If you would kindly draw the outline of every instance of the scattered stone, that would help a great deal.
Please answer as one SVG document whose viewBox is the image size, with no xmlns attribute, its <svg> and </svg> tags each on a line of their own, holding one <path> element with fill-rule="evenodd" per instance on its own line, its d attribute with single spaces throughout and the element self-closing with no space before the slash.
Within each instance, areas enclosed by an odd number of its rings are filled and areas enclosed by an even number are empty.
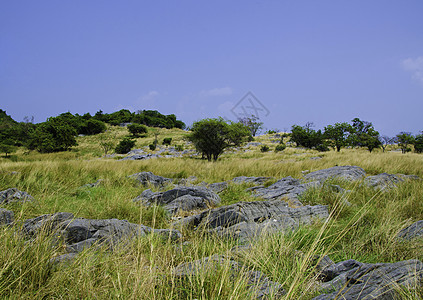
<svg viewBox="0 0 423 300">
<path fill-rule="evenodd" d="M 174 223 L 175 227 L 179 226 L 198 227 L 205 227 L 212 233 L 217 233 L 218 235 L 237 238 L 244 240 L 251 238 L 263 233 L 286 232 L 297 229 L 299 226 L 311 224 L 316 219 L 326 219 L 329 215 L 327 206 L 318 205 L 314 206 L 304 206 L 296 208 L 288 207 L 288 203 L 278 200 L 272 200 L 268 201 L 240 202 L 234 204 L 213 209 L 207 210 L 199 214 L 188 217 Z"/>
<path fill-rule="evenodd" d="M 323 182 L 330 178 L 338 178 L 350 181 L 359 180 L 366 176 L 366 172 L 360 167 L 356 166 L 336 166 L 331 168 L 316 171 L 305 175 L 304 179 L 308 181 L 316 181 Z"/>
<path fill-rule="evenodd" d="M 233 182 L 238 184 L 242 184 L 246 183 L 250 184 L 261 185 L 263 184 L 270 179 L 272 178 L 270 177 L 252 177 L 240 176 L 232 179 Z"/>
<path fill-rule="evenodd" d="M 48 215 L 43 215 L 33 219 L 25 220 L 22 230 L 27 237 L 33 238 L 40 234 L 55 234 L 57 241 L 62 241 L 66 246 L 66 250 L 71 253 L 78 253 L 89 247 L 96 245 L 103 245 L 107 246 L 109 250 L 112 250 L 125 239 L 136 237 L 151 233 L 159 235 L 167 239 L 175 240 L 181 238 L 181 234 L 178 230 L 162 229 L 155 229 L 142 225 L 131 223 L 125 220 L 111 219 L 98 220 L 92 219 L 75 218 L 71 213 L 60 212 Z"/>
<path fill-rule="evenodd" d="M 206 187 L 212 191 L 216 193 L 220 193 L 226 189 L 229 185 L 227 182 L 220 182 L 216 183 L 206 184 Z"/>
<path fill-rule="evenodd" d="M 162 157 L 162 156 L 158 154 L 154 154 L 148 153 L 150 154 L 140 155 L 134 155 L 125 157 L 119 160 L 119 161 L 126 160 L 145 160 L 154 158 L 158 158 Z"/>
<path fill-rule="evenodd" d="M 397 236 L 398 238 L 406 240 L 411 240 L 413 239 L 422 237 L 423 233 L 423 220 L 421 220 L 416 222 L 404 229 L 399 232 Z"/>
<path fill-rule="evenodd" d="M 133 174 L 128 177 L 134 179 L 144 186 L 148 186 L 150 185 L 158 187 L 161 187 L 166 185 L 170 183 L 172 183 L 172 179 L 156 175 L 151 172 L 142 172 L 134 174 Z"/>
<path fill-rule="evenodd" d="M 388 190 L 397 187 L 397 184 L 405 181 L 406 180 L 417 180 L 421 179 L 417 176 L 415 175 L 409 175 L 397 174 L 397 175 L 385 173 L 382 173 L 377 175 L 371 176 L 369 176 L 364 179 L 364 183 L 368 186 L 376 189 L 383 190 Z"/>
<path fill-rule="evenodd" d="M 126 154 L 129 155 L 136 155 L 145 154 L 146 152 L 142 149 L 134 149 L 130 151 Z"/>
<path fill-rule="evenodd" d="M 203 274 L 214 274 L 219 270 L 225 270 L 225 272 L 230 272 L 230 278 L 235 280 L 239 276 L 245 276 L 248 282 L 247 284 L 249 289 L 254 295 L 256 299 L 266 299 L 275 297 L 278 298 L 285 294 L 285 292 L 281 284 L 272 281 L 262 273 L 259 271 L 249 270 L 244 266 L 236 261 L 228 258 L 222 255 L 215 255 L 190 262 L 184 263 L 176 267 L 172 272 L 174 276 L 184 278 L 184 277 L 197 276 Z"/>
<path fill-rule="evenodd" d="M 414 288 L 421 283 L 423 276 L 423 263 L 417 260 L 410 260 L 393 263 L 385 263 L 371 264 L 363 263 L 353 260 L 349 260 L 331 265 L 321 272 L 325 282 L 321 286 L 321 290 L 327 292 L 314 298 L 314 300 L 353 299 L 395 299 L 398 295 L 398 287 L 403 287 Z"/>
<path fill-rule="evenodd" d="M 245 148 L 247 148 L 251 146 L 255 147 L 258 146 L 262 145 L 262 143 L 258 142 L 251 142 L 247 143 L 244 147 Z"/>
<path fill-rule="evenodd" d="M 16 188 L 10 188 L 8 189 L 0 192 L 0 204 L 5 204 L 17 202 L 30 202 L 35 200 L 32 196 L 27 193 L 23 191 L 21 191 Z"/>
<path fill-rule="evenodd" d="M 310 157 L 310 160 L 318 160 L 322 159 L 322 157 L 318 157 L 320 156 L 316 157 Z"/>
<path fill-rule="evenodd" d="M 8 210 L 1 208 L 0 209 L 0 226 L 3 225 L 9 225 L 13 223 L 14 221 L 14 215 L 13 211 Z"/>
<path fill-rule="evenodd" d="M 145 205 L 148 206 L 155 204 L 162 205 L 169 213 L 174 214 L 180 211 L 189 211 L 197 209 L 203 209 L 215 206 L 219 204 L 221 200 L 219 196 L 214 192 L 204 187 L 198 186 L 179 186 L 175 188 L 164 192 L 159 192 L 153 193 L 150 189 L 146 190 L 139 196 L 132 201 L 136 202 L 140 202 Z"/>
<path fill-rule="evenodd" d="M 96 182 L 83 185 L 81 188 L 91 188 L 100 186 L 103 181 L 103 179 L 98 179 Z"/>
</svg>

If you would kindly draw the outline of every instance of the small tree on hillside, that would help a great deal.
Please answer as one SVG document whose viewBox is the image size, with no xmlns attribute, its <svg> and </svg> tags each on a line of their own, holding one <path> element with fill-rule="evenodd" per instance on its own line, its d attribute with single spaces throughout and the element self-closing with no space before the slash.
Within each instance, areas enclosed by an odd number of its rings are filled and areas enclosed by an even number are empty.
<svg viewBox="0 0 423 300">
<path fill-rule="evenodd" d="M 139 124 L 131 124 L 127 126 L 128 131 L 135 137 L 137 137 L 147 133 L 148 131 L 147 127 L 143 125 Z"/>
<path fill-rule="evenodd" d="M 395 139 L 394 137 L 390 137 L 385 135 L 381 136 L 379 136 L 380 145 L 383 150 L 384 153 L 385 151 L 387 146 L 393 143 L 394 143 Z"/>
<path fill-rule="evenodd" d="M 249 117 L 239 118 L 239 123 L 240 123 L 249 128 L 250 131 L 252 136 L 254 137 L 263 127 L 263 122 L 260 122 L 258 117 L 252 115 Z"/>
<path fill-rule="evenodd" d="M 231 123 L 226 122 L 223 118 L 219 118 L 215 119 L 205 119 L 195 122 L 194 123 L 191 128 L 191 132 L 188 136 L 188 140 L 192 141 L 198 152 L 202 153 L 209 161 L 213 160 L 216 161 L 226 148 L 239 145 L 246 141 L 251 134 L 249 128 L 239 123 L 229 122 Z"/>
<path fill-rule="evenodd" d="M 423 153 L 423 132 L 422 130 L 421 134 L 415 136 L 414 141 L 414 148 L 416 153 Z"/>
<path fill-rule="evenodd" d="M 340 151 L 342 147 L 349 145 L 349 137 L 353 131 L 353 127 L 349 124 L 345 122 L 343 123 L 336 123 L 333 125 L 328 125 L 324 130 L 324 137 L 328 139 L 330 142 L 330 146 L 334 148 L 338 152 Z"/>
<path fill-rule="evenodd" d="M 290 137 L 290 141 L 295 142 L 298 146 L 302 146 L 309 149 L 313 149 L 313 148 L 317 149 L 322 147 L 327 148 L 324 145 L 324 138 L 321 130 L 316 131 L 312 128 L 314 123 L 308 122 L 305 126 L 293 125 L 291 131 Z"/>
<path fill-rule="evenodd" d="M 408 147 L 411 144 L 413 144 L 414 140 L 413 136 L 408 132 L 402 132 L 398 134 L 397 134 L 396 138 L 398 145 L 400 148 L 403 154 L 410 151 L 412 150 Z"/>
<path fill-rule="evenodd" d="M 116 153 L 121 154 L 125 154 L 129 152 L 134 146 L 135 144 L 135 140 L 133 140 L 127 137 L 126 137 L 122 139 L 116 147 L 115 150 Z"/>
<path fill-rule="evenodd" d="M 17 149 L 17 147 L 13 145 L 5 143 L 0 143 L 0 153 L 5 153 L 5 156 L 8 157 L 8 154 L 14 153 Z"/>
</svg>

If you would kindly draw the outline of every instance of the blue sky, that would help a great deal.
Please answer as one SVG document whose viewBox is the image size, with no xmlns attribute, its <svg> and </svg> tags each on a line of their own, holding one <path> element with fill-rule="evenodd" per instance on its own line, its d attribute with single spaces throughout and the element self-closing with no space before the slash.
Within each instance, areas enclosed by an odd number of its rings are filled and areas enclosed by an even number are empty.
<svg viewBox="0 0 423 300">
<path fill-rule="evenodd" d="M 256 107 L 263 108 L 259 116 L 267 129 L 287 130 L 294 124 L 302 125 L 313 121 L 317 129 L 336 122 L 349 121 L 356 117 L 372 122 L 381 134 L 394 135 L 402 130 L 417 133 L 422 130 L 423 94 L 423 1 L 269 1 L 95 1 L 23 1 L 2 0 L 0 4 L 0 107 L 19 122 L 26 116 L 34 116 L 37 123 L 63 112 L 81 113 L 111 112 L 124 108 L 134 111 L 142 109 L 155 109 L 166 114 L 174 113 L 187 124 L 202 118 L 220 116 L 234 120 L 233 109 L 250 90 L 260 103 L 254 102 Z M 248 96 L 241 105 L 249 113 Z"/>
</svg>

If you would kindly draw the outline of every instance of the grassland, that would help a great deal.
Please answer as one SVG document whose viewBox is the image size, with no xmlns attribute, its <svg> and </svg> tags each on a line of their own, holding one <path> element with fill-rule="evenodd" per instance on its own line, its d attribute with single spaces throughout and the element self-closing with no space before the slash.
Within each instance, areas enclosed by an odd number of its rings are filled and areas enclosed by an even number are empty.
<svg viewBox="0 0 423 300">
<path fill-rule="evenodd" d="M 49 262 L 51 258 L 63 253 L 61 246 L 52 246 L 47 235 L 29 243 L 12 228 L 0 227 L 0 297 L 18 299 L 254 299 L 242 274 L 236 280 L 232 279 L 229 264 L 214 272 L 205 272 L 186 281 L 173 276 L 171 270 L 179 264 L 215 254 L 235 257 L 247 266 L 261 271 L 273 280 L 282 284 L 287 292 L 286 299 L 309 299 L 316 295 L 315 275 L 310 266 L 308 258 L 314 255 L 328 255 L 335 261 L 354 259 L 364 262 L 394 262 L 407 259 L 423 260 L 422 241 L 399 242 L 394 238 L 400 230 L 423 217 L 423 181 L 407 181 L 391 191 L 382 193 L 356 183 L 337 181 L 342 187 L 351 191 L 346 198 L 352 206 L 343 206 L 339 195 L 325 188 L 309 190 L 302 200 L 305 204 L 328 204 L 332 213 L 331 221 L 303 228 L 291 234 L 268 236 L 252 244 L 248 251 L 234 252 L 230 250 L 237 245 L 236 241 L 220 239 L 204 234 L 185 231 L 183 240 L 176 243 L 164 240 L 152 235 L 140 238 L 114 252 L 86 250 L 68 265 L 56 266 Z M 15 187 L 32 195 L 37 201 L 33 203 L 15 204 L 3 207 L 13 210 L 18 221 L 49 213 L 64 211 L 74 213 L 76 217 L 97 219 L 116 218 L 159 228 L 170 227 L 170 218 L 161 207 L 145 208 L 130 201 L 144 190 L 126 176 L 143 171 L 150 171 L 158 175 L 173 178 L 196 176 L 198 181 L 217 182 L 229 180 L 237 176 L 270 176 L 278 179 L 287 176 L 300 178 L 305 170 L 313 171 L 338 165 L 358 165 L 370 175 L 386 172 L 418 175 L 423 178 L 423 155 L 377 150 L 372 153 L 362 149 L 344 149 L 339 153 L 332 151 L 324 153 L 288 147 L 284 152 L 260 152 L 259 147 L 251 147 L 250 151 L 227 152 L 216 163 L 210 163 L 195 157 L 153 159 L 142 161 L 118 161 L 116 157 L 103 158 L 100 140 L 116 140 L 126 134 L 125 128 L 110 128 L 106 133 L 96 136 L 78 137 L 79 146 L 68 152 L 48 154 L 18 152 L 10 158 L 0 158 L 0 190 Z M 241 186 L 231 185 L 221 196 L 223 205 L 241 201 L 255 201 Z M 159 142 L 165 137 L 173 137 L 172 144 L 187 147 L 183 138 L 186 133 L 180 130 L 155 129 L 159 135 Z M 423 289 L 403 291 L 403 299 L 422 299 Z M 146 147 L 155 139 L 151 131 L 147 137 L 137 139 L 136 148 Z M 255 140 L 275 147 L 273 136 L 261 136 Z M 80 187 L 103 178 L 103 185 L 89 189 Z"/>
</svg>

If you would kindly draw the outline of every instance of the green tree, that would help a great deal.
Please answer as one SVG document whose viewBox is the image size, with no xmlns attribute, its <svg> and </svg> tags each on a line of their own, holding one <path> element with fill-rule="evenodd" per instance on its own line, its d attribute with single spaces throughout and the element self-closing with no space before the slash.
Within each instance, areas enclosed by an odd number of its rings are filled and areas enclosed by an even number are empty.
<svg viewBox="0 0 423 300">
<path fill-rule="evenodd" d="M 239 122 L 245 126 L 248 127 L 253 137 L 263 128 L 263 122 L 260 122 L 258 117 L 251 115 L 250 117 L 238 118 Z"/>
<path fill-rule="evenodd" d="M 324 144 L 324 137 L 321 130 L 316 131 L 312 129 L 313 123 L 308 122 L 305 126 L 293 125 L 291 131 L 290 137 L 290 141 L 295 142 L 297 146 L 301 146 L 310 149 L 316 148 L 315 149 Z"/>
<path fill-rule="evenodd" d="M 204 119 L 194 123 L 191 128 L 191 133 L 187 136 L 188 140 L 192 142 L 198 151 L 210 161 L 212 160 L 216 161 L 226 148 L 233 146 L 237 146 L 241 144 L 249 138 L 250 134 L 249 128 L 240 123 L 226 122 L 223 118 L 219 117 L 219 118 Z"/>
<path fill-rule="evenodd" d="M 401 132 L 396 136 L 398 145 L 400 148 L 403 154 L 410 151 L 411 149 L 408 147 L 409 145 L 414 143 L 414 137 L 408 132 Z"/>
<path fill-rule="evenodd" d="M 65 151 L 72 147 L 77 145 L 75 137 L 77 135 L 77 131 L 65 121 L 61 118 L 57 117 L 52 117 L 45 122 L 38 124 L 35 130 L 31 135 L 30 140 L 28 147 L 45 153 L 61 151 Z"/>
<path fill-rule="evenodd" d="M 168 146 L 171 144 L 172 140 L 172 138 L 164 138 L 162 144 Z"/>
<path fill-rule="evenodd" d="M 128 131 L 135 137 L 137 137 L 147 133 L 148 131 L 147 127 L 143 125 L 139 124 L 131 124 L 127 126 Z"/>
<path fill-rule="evenodd" d="M 79 127 L 78 133 L 81 134 L 89 135 L 93 135 L 101 133 L 106 131 L 106 124 L 102 121 L 91 118 L 85 121 L 81 122 L 82 123 Z"/>
<path fill-rule="evenodd" d="M 325 127 L 324 132 L 324 137 L 328 139 L 330 142 L 330 146 L 334 148 L 338 152 L 342 149 L 340 148 L 347 146 L 349 143 L 349 137 L 353 131 L 353 127 L 349 124 L 345 122 L 341 123 L 336 123 L 333 125 L 329 125 Z"/>
<path fill-rule="evenodd" d="M 135 140 L 133 140 L 127 137 L 124 137 L 115 148 L 115 152 L 119 154 L 125 154 L 129 152 L 134 146 L 135 144 Z"/>
<path fill-rule="evenodd" d="M 17 149 L 17 147 L 13 145 L 5 143 L 0 143 L 0 153 L 5 153 L 5 156 L 8 157 L 8 154 L 14 153 Z"/>
<path fill-rule="evenodd" d="M 423 132 L 422 130 L 421 134 L 415 136 L 414 141 L 414 149 L 416 153 L 423 153 Z"/>
</svg>

